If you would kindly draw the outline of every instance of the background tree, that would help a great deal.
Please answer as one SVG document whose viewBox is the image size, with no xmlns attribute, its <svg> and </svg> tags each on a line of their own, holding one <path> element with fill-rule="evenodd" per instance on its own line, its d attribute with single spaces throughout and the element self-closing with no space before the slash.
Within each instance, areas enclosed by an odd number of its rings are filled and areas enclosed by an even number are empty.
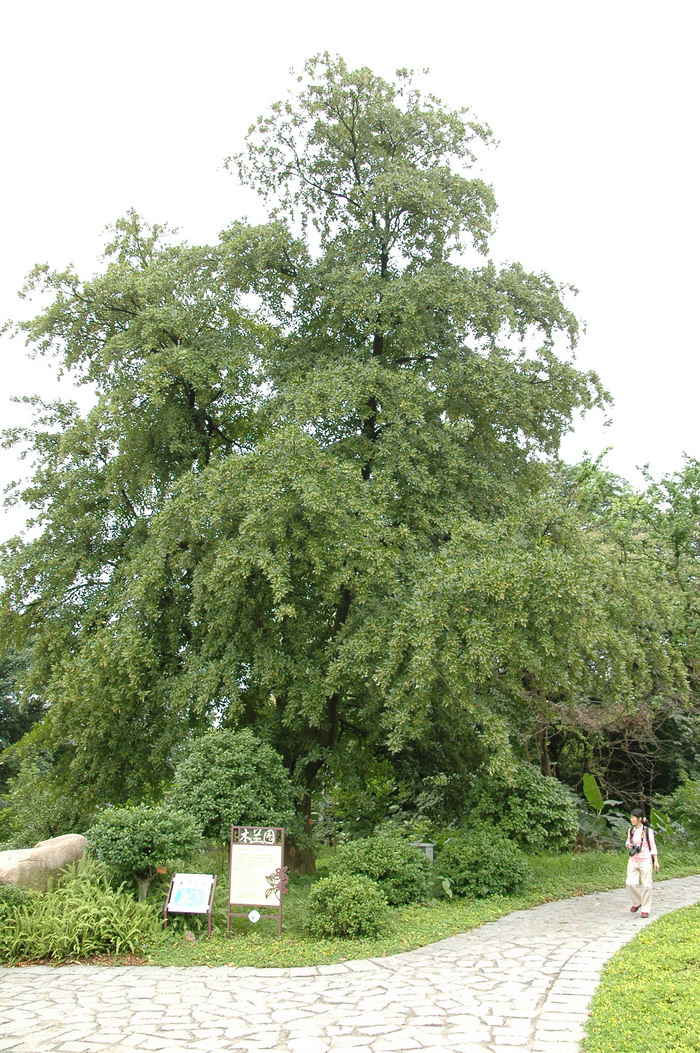
<svg viewBox="0 0 700 1053">
<path fill-rule="evenodd" d="M 88 280 L 38 267 L 30 283 L 52 296 L 50 307 L 21 327 L 30 343 L 96 391 L 93 409 L 35 403 L 36 424 L 10 438 L 28 443 L 36 469 L 18 496 L 35 510 L 36 537 L 6 546 L 0 635 L 6 646 L 33 650 L 20 690 L 48 704 L 34 740 L 54 752 L 57 783 L 86 801 L 159 798 L 170 781 L 183 743 L 213 725 L 248 727 L 282 754 L 308 817 L 314 792 L 352 756 L 433 759 L 422 775 L 438 778 L 451 748 L 462 764 L 507 772 L 512 752 L 535 752 L 544 771 L 552 770 L 556 736 L 583 728 L 570 714 L 620 697 L 624 713 L 641 685 L 650 697 L 687 691 L 669 578 L 616 550 L 598 511 L 588 516 L 555 457 L 573 414 L 605 399 L 598 380 L 571 363 L 578 325 L 566 302 L 570 290 L 517 264 L 501 268 L 488 256 L 495 198 L 478 171 L 478 152 L 491 141 L 487 127 L 421 93 L 405 70 L 391 83 L 325 55 L 308 62 L 296 93 L 260 119 L 232 167 L 271 203 L 270 222 L 258 228 L 234 222 L 214 246 L 172 245 L 164 228 L 150 228 L 132 214 L 116 223 L 102 274 Z"/>
<path fill-rule="evenodd" d="M 683 651 L 691 689 L 696 697 L 700 691 L 700 590 L 698 572 L 700 557 L 700 461 L 686 455 L 683 467 L 676 473 L 664 477 L 657 483 L 649 481 L 645 510 L 647 534 L 650 538 L 650 549 L 657 560 L 663 559 L 669 576 L 679 588 L 683 615 L 683 631 L 678 638 Z"/>
<path fill-rule="evenodd" d="M 675 784 L 697 749 L 698 703 L 689 657 L 694 633 L 672 563 L 661 504 L 652 487 L 647 494 L 635 492 L 628 484 L 588 462 L 564 471 L 563 482 L 567 504 L 577 518 L 577 537 L 588 553 L 588 566 L 580 566 L 593 600 L 584 607 L 587 620 L 576 625 L 582 639 L 576 651 L 586 660 L 585 670 L 597 673 L 567 695 L 550 691 L 540 730 L 546 733 L 548 754 L 557 774 L 576 785 L 585 769 L 595 772 L 612 796 L 647 803 L 654 793 Z"/>
<path fill-rule="evenodd" d="M 42 707 L 41 701 L 36 698 L 30 698 L 23 702 L 18 695 L 18 686 L 26 673 L 30 660 L 28 655 L 16 652 L 8 648 L 0 658 L 0 795 L 4 790 L 7 778 L 16 768 L 7 755 L 3 756 L 8 748 L 21 739 L 31 728 L 41 715 Z"/>
</svg>

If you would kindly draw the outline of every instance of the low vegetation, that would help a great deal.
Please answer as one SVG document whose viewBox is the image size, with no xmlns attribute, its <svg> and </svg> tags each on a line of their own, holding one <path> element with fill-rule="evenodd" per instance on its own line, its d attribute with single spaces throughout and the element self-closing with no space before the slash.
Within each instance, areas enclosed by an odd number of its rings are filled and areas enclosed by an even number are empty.
<svg viewBox="0 0 700 1053">
<path fill-rule="evenodd" d="M 107 871 L 98 864 L 86 861 L 69 868 L 47 893 L 29 893 L 9 886 L 0 899 L 0 961 L 6 964 L 46 959 L 58 962 L 89 959 L 95 956 L 114 955 L 129 955 L 141 951 L 157 932 L 156 917 L 151 906 L 135 902 L 128 892 L 110 887 Z"/>
<path fill-rule="evenodd" d="M 593 1012 L 584 1046 L 585 1053 L 647 1053 L 650 1049 L 670 1053 L 697 1053 L 700 1049 L 700 904 L 664 916 L 643 931 L 608 963 L 593 1003 Z"/>
<path fill-rule="evenodd" d="M 190 870 L 219 873 L 212 936 L 206 937 L 206 918 L 176 914 L 164 932 L 160 926 L 160 916 L 167 887 L 167 875 L 155 879 L 146 904 L 138 904 L 128 893 L 108 888 L 103 874 L 87 859 L 45 895 L 30 894 L 31 905 L 24 894 L 7 885 L 0 897 L 0 960 L 6 964 L 31 961 L 86 961 L 107 955 L 115 962 L 127 954 L 153 965 L 226 965 L 268 967 L 305 966 L 387 955 L 415 948 L 471 929 L 509 913 L 547 901 L 619 887 L 624 879 L 624 858 L 619 854 L 592 852 L 576 854 L 545 853 L 528 856 L 529 877 L 526 886 L 517 894 L 476 899 L 463 896 L 437 898 L 440 881 L 436 880 L 432 897 L 403 907 L 384 908 L 381 894 L 372 916 L 377 925 L 352 915 L 349 905 L 342 915 L 348 931 L 334 935 L 322 929 L 329 901 L 324 896 L 332 876 L 331 867 L 336 853 L 323 854 L 317 879 L 293 877 L 284 904 L 283 935 L 278 939 L 275 925 L 262 920 L 255 925 L 243 918 L 232 920 L 230 939 L 226 935 L 227 881 L 225 852 L 217 851 L 190 861 Z M 685 849 L 665 852 L 663 876 L 668 879 L 698 872 L 698 853 Z M 345 875 L 341 881 L 346 885 L 361 879 Z"/>
</svg>

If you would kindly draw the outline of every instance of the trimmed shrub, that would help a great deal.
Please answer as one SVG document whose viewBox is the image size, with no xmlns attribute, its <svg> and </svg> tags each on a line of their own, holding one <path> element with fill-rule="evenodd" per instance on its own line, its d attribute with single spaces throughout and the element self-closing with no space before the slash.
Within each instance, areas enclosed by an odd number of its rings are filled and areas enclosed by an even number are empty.
<svg viewBox="0 0 700 1053">
<path fill-rule="evenodd" d="M 194 741 L 188 755 L 179 766 L 167 801 L 172 807 L 183 810 L 196 818 L 205 837 L 224 843 L 229 839 L 231 825 L 246 825 L 286 827 L 295 825 L 295 815 L 292 785 L 280 755 L 247 729 L 240 730 L 220 729 L 207 733 Z"/>
<path fill-rule="evenodd" d="M 192 854 L 201 844 L 201 835 L 196 820 L 188 815 L 166 806 L 139 805 L 105 809 L 87 833 L 88 851 L 93 857 L 105 863 L 118 881 L 132 880 L 136 882 L 140 899 L 145 899 L 150 884 L 157 872 L 156 867 L 170 861 L 180 860 Z"/>
<path fill-rule="evenodd" d="M 350 842 L 338 849 L 333 866 L 334 872 L 345 875 L 364 875 L 377 882 L 388 903 L 394 907 L 430 898 L 432 890 L 432 874 L 430 862 L 424 854 L 407 843 L 380 837 L 371 837 Z"/>
<path fill-rule="evenodd" d="M 88 866 L 79 865 L 63 876 L 54 888 L 46 893 L 33 895 L 27 903 L 0 903 L 0 962 L 7 964 L 44 959 L 62 961 L 102 954 L 141 954 L 147 943 L 158 931 L 158 925 L 151 908 L 135 902 L 132 896 L 109 887 L 107 876 L 88 862 Z"/>
<path fill-rule="evenodd" d="M 365 876 L 335 873 L 314 883 L 309 893 L 306 908 L 305 930 L 311 935 L 320 938 L 371 938 L 380 934 L 386 927 L 388 918 L 387 901 L 377 883 Z"/>
<path fill-rule="evenodd" d="M 519 763 L 508 780 L 505 776 L 484 774 L 478 776 L 466 803 L 469 826 L 483 824 L 499 829 L 508 837 L 527 849 L 563 851 L 573 846 L 579 827 L 578 814 L 575 800 L 570 790 L 555 778 L 543 775 L 531 764 Z"/>
<path fill-rule="evenodd" d="M 446 842 L 439 853 L 436 864 L 441 874 L 449 880 L 453 895 L 483 898 L 495 895 L 510 895 L 520 890 L 525 884 L 529 875 L 529 870 L 525 856 L 514 843 L 494 829 L 475 829 L 471 834 L 462 834 Z"/>
</svg>

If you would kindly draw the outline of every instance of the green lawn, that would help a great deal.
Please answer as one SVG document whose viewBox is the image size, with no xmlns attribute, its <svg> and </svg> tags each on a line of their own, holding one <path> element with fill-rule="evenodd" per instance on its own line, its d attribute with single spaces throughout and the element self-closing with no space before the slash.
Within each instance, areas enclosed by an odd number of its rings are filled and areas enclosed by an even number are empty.
<svg viewBox="0 0 700 1053">
<path fill-rule="evenodd" d="M 277 937 L 276 922 L 259 922 L 255 927 L 245 919 L 234 920 L 231 938 L 225 936 L 226 896 L 224 880 L 218 890 L 215 917 L 217 928 L 213 936 L 199 935 L 195 943 L 187 942 L 183 932 L 185 924 L 195 927 L 193 921 L 181 919 L 149 947 L 147 962 L 157 965 L 226 965 L 268 967 L 307 966 L 362 958 L 383 956 L 418 947 L 471 929 L 514 911 L 548 901 L 620 887 L 624 882 L 626 858 L 620 854 L 588 852 L 577 855 L 545 854 L 529 857 L 533 876 L 527 889 L 521 895 L 474 901 L 457 899 L 441 900 L 393 910 L 390 930 L 380 938 L 369 940 L 317 940 L 305 935 L 302 928 L 306 896 L 310 886 L 309 879 L 294 879 L 284 902 L 284 924 L 282 938 Z M 659 879 L 683 876 L 700 871 L 698 853 L 682 852 L 673 853 L 667 850 L 664 856 L 664 868 Z"/>
<path fill-rule="evenodd" d="M 695 1053 L 700 1050 L 700 904 L 664 916 L 645 929 L 607 964 L 592 1006 L 593 1013 L 584 1045 L 586 1053 Z"/>
</svg>

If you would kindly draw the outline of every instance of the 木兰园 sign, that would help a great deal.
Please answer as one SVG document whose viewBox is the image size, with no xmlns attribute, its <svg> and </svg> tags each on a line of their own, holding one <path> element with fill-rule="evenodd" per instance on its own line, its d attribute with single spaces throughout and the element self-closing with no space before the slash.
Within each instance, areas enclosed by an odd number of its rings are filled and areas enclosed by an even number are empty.
<svg viewBox="0 0 700 1053">
<path fill-rule="evenodd" d="M 278 930 L 281 934 L 282 916 L 282 897 L 286 893 L 288 880 L 287 869 L 283 864 L 284 850 L 284 828 L 239 826 L 231 828 L 230 851 L 228 932 L 231 917 L 250 917 L 253 913 L 258 914 L 258 919 L 278 917 Z M 232 906 L 244 906 L 248 908 L 267 908 L 267 913 L 233 911 Z"/>
</svg>

